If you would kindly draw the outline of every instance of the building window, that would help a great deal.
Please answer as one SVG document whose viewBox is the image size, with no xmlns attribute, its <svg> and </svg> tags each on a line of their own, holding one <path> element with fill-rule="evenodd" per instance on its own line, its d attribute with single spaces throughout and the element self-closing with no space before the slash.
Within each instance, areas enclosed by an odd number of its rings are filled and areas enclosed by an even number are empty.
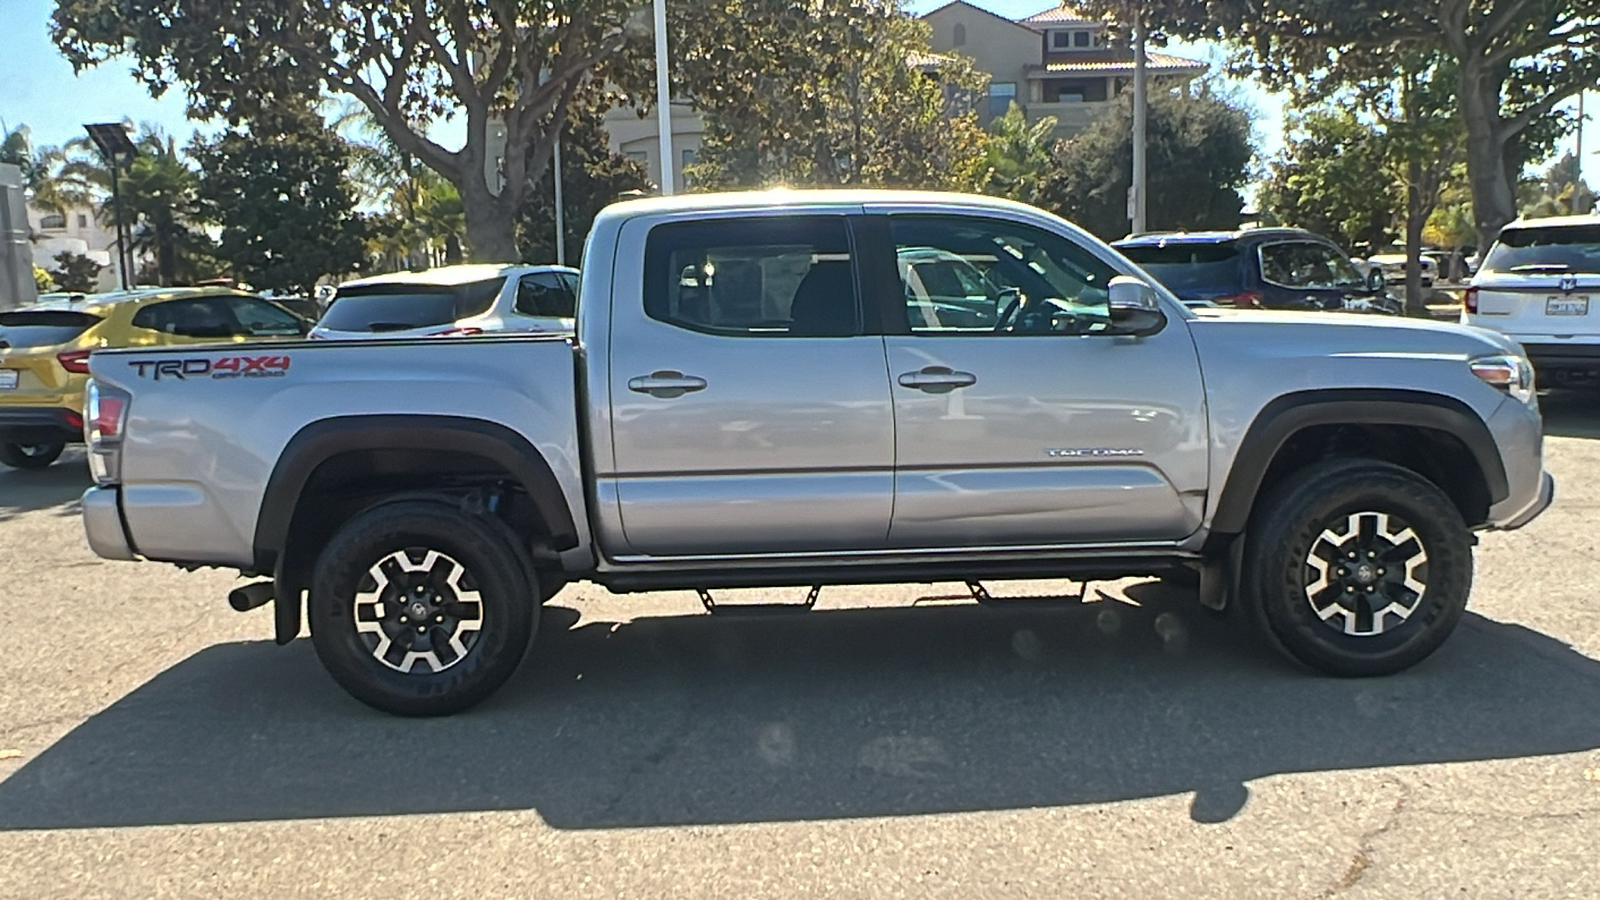
<svg viewBox="0 0 1600 900">
<path fill-rule="evenodd" d="M 1063 49 L 1071 47 L 1072 32 L 1064 31 L 1056 31 L 1051 34 L 1052 40 L 1052 47 L 1056 49 Z"/>
<path fill-rule="evenodd" d="M 86 214 L 80 213 L 77 216 L 77 227 L 80 229 L 86 229 L 88 226 L 88 218 Z"/>
<path fill-rule="evenodd" d="M 966 42 L 967 36 L 964 24 L 958 23 L 954 25 L 952 44 L 954 46 L 963 46 Z"/>
<path fill-rule="evenodd" d="M 1080 48 L 1089 48 L 1092 44 L 1092 36 L 1090 31 L 1079 31 L 1074 33 L 1074 46 Z"/>
<path fill-rule="evenodd" d="M 649 159 L 648 151 L 638 150 L 629 150 L 624 152 L 624 156 L 628 159 L 643 165 L 648 165 Z"/>
<path fill-rule="evenodd" d="M 44 230 L 64 229 L 66 225 L 65 215 L 52 213 L 41 217 L 39 227 Z"/>
<path fill-rule="evenodd" d="M 694 149 L 684 149 L 681 153 L 682 166 L 687 167 L 695 165 L 698 160 L 698 151 Z"/>
<path fill-rule="evenodd" d="M 1009 108 L 1010 104 L 1016 100 L 1017 92 L 1017 83 L 992 83 L 989 88 L 989 113 L 991 117 L 995 117 L 1005 115 Z"/>
</svg>

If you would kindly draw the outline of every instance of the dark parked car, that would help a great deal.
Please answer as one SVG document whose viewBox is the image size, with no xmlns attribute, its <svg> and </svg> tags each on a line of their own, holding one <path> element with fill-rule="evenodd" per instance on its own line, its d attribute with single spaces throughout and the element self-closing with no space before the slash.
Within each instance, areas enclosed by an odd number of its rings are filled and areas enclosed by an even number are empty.
<svg viewBox="0 0 1600 900">
<path fill-rule="evenodd" d="M 1216 305 L 1249 308 L 1361 311 L 1399 313 L 1402 306 L 1386 294 L 1382 271 L 1364 276 L 1335 243 L 1302 229 L 1270 228 L 1230 232 L 1154 233 L 1127 238 L 1112 245 L 1192 306 Z"/>
</svg>

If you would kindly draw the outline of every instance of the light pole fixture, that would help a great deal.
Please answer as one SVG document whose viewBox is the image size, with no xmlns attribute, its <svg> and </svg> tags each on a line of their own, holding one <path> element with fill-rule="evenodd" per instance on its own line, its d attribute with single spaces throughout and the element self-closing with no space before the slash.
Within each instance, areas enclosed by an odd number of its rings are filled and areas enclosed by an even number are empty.
<svg viewBox="0 0 1600 900">
<path fill-rule="evenodd" d="M 668 68 L 667 24 L 665 0 L 653 0 L 657 106 L 661 179 L 660 184 L 662 196 L 671 196 L 675 191 L 672 151 L 672 137 L 670 115 L 670 90 Z"/>
<path fill-rule="evenodd" d="M 123 291 L 130 289 L 130 272 L 132 261 L 131 239 L 126 227 L 120 195 L 119 169 L 132 159 L 137 150 L 128 135 L 125 126 L 120 123 L 103 123 L 84 125 L 90 138 L 105 159 L 111 171 L 114 224 L 117 236 L 119 280 Z"/>
</svg>

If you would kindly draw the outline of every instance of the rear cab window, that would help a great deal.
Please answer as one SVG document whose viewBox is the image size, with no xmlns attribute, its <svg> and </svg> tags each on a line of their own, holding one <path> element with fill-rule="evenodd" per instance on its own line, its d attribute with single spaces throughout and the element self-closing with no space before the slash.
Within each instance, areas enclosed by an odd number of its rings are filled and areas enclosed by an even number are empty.
<svg viewBox="0 0 1600 900">
<path fill-rule="evenodd" d="M 65 345 L 75 340 L 101 320 L 99 316 L 80 311 L 60 310 L 16 310 L 0 314 L 0 349 L 33 349 Z"/>
<path fill-rule="evenodd" d="M 1180 293 L 1225 293 L 1237 290 L 1242 284 L 1241 249 L 1232 241 L 1215 243 L 1177 243 L 1125 246 L 1117 248 L 1123 255 L 1143 268 L 1170 290 Z"/>
<path fill-rule="evenodd" d="M 1517 274 L 1600 274 L 1600 223 L 1594 224 L 1505 228 L 1485 259 L 1481 269 L 1486 271 Z"/>
<path fill-rule="evenodd" d="M 354 285 L 340 288 L 318 324 L 324 329 L 347 332 L 375 332 L 400 331 L 444 325 L 482 314 L 490 309 L 503 287 L 505 278 L 498 277 L 459 285 L 432 285 L 409 283 L 393 283 Z"/>
</svg>

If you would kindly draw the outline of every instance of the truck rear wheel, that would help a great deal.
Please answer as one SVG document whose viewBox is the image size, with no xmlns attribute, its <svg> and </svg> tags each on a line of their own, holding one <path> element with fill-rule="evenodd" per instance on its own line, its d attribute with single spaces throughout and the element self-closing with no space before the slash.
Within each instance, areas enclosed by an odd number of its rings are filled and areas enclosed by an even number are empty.
<svg viewBox="0 0 1600 900">
<path fill-rule="evenodd" d="M 1290 476 L 1261 501 L 1247 534 L 1241 593 L 1244 607 L 1265 637 L 1294 660 L 1325 673 L 1340 676 L 1377 676 L 1405 670 L 1433 653 L 1455 629 L 1466 607 L 1472 579 L 1471 536 L 1455 506 L 1438 487 L 1405 468 L 1373 460 L 1338 460 L 1314 465 Z"/>
<path fill-rule="evenodd" d="M 497 519 L 468 513 L 444 501 L 410 500 L 381 504 L 354 517 L 335 534 L 317 560 L 311 585 L 309 607 L 313 644 L 328 673 L 350 694 L 378 710 L 409 716 L 445 715 L 467 709 L 493 693 L 515 672 L 531 641 L 539 610 L 533 571 L 509 529 Z"/>
<path fill-rule="evenodd" d="M 0 463 L 16 469 L 35 470 L 48 467 L 61 455 L 65 447 L 64 442 L 49 442 L 32 444 L 0 443 Z"/>
</svg>

